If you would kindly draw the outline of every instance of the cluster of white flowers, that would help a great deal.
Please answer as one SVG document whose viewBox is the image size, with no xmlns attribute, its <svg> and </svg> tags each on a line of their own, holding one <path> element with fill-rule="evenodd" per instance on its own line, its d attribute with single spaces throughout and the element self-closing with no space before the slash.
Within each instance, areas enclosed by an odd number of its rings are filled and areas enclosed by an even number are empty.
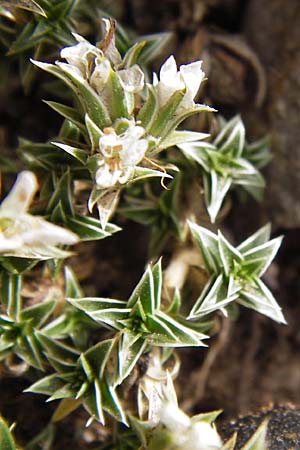
<svg viewBox="0 0 300 450">
<path fill-rule="evenodd" d="M 113 188 L 118 184 L 124 184 L 129 181 L 134 169 L 144 158 L 148 149 L 147 132 L 134 118 L 134 96 L 144 88 L 145 84 L 144 74 L 141 68 L 136 64 L 128 68 L 122 67 L 122 59 L 115 45 L 113 34 L 111 30 L 111 22 L 106 20 L 106 45 L 95 46 L 91 44 L 81 36 L 74 34 L 77 44 L 62 49 L 60 54 L 68 63 L 57 62 L 57 65 L 67 71 L 71 71 L 73 75 L 83 83 L 87 83 L 101 98 L 108 111 L 111 111 L 111 102 L 117 100 L 111 98 L 112 92 L 109 86 L 109 80 L 113 71 L 122 88 L 128 113 L 130 117 L 128 129 L 121 134 L 117 134 L 112 125 L 108 128 L 102 130 L 103 134 L 99 140 L 99 153 L 104 157 L 99 162 L 99 168 L 95 174 L 95 182 L 97 189 Z M 198 61 L 185 65 L 181 65 L 178 70 L 174 56 L 170 56 L 161 67 L 159 77 L 154 73 L 153 84 L 158 106 L 158 110 L 166 104 L 173 94 L 179 91 L 183 92 L 183 97 L 176 110 L 175 116 L 195 107 L 194 100 L 204 76 L 201 66 L 202 62 Z M 139 103 L 143 103 L 142 96 Z"/>
<path fill-rule="evenodd" d="M 37 180 L 34 174 L 29 171 L 24 171 L 19 174 L 14 185 L 8 195 L 2 202 L 0 206 L 0 254 L 7 256 L 14 256 L 21 257 L 45 259 L 53 257 L 56 253 L 54 250 L 56 245 L 70 245 L 75 244 L 78 240 L 77 236 L 73 233 L 61 227 L 48 222 L 41 217 L 30 215 L 27 211 L 38 188 Z"/>
</svg>

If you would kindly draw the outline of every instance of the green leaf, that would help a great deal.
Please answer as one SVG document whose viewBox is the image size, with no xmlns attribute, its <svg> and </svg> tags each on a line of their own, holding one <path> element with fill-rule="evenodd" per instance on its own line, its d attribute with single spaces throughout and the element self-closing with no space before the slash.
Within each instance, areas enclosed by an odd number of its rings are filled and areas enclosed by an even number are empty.
<svg viewBox="0 0 300 450">
<path fill-rule="evenodd" d="M 139 299 L 146 314 L 154 312 L 155 310 L 157 299 L 155 299 L 154 284 L 152 269 L 150 265 L 149 265 L 143 275 L 138 284 L 132 293 L 128 301 L 127 306 L 128 308 L 132 308 Z"/>
<path fill-rule="evenodd" d="M 181 143 L 177 144 L 178 147 L 184 154 L 188 159 L 193 160 L 200 164 L 206 172 L 210 173 L 212 169 L 211 165 L 211 161 L 208 155 L 210 151 L 215 151 L 218 149 L 210 143 L 206 142 L 200 142 L 196 142 L 186 143 Z"/>
<path fill-rule="evenodd" d="M 56 65 L 36 61 L 32 61 L 36 66 L 50 73 L 63 81 L 72 89 L 79 100 L 85 112 L 89 114 L 90 118 L 102 128 L 110 125 L 111 121 L 108 112 L 100 98 L 96 93 L 82 77 L 73 71 L 67 63 L 57 62 Z"/>
<path fill-rule="evenodd" d="M 125 93 L 118 77 L 114 70 L 110 69 L 109 75 L 106 81 L 105 87 L 107 90 L 107 94 L 110 101 L 109 106 L 110 110 L 110 114 L 112 122 L 113 122 L 118 118 L 128 117 L 128 112 L 126 104 L 126 100 Z"/>
<path fill-rule="evenodd" d="M 214 145 L 218 146 L 220 150 L 223 154 L 229 154 L 236 158 L 241 156 L 245 143 L 245 128 L 242 121 L 238 115 L 228 122 L 218 135 L 214 141 Z"/>
<path fill-rule="evenodd" d="M 268 223 L 248 238 L 242 243 L 237 247 L 238 251 L 242 253 L 243 254 L 255 247 L 261 245 L 265 243 L 270 239 L 271 231 L 271 225 L 272 224 Z"/>
<path fill-rule="evenodd" d="M 4 420 L 4 419 L 0 417 L 0 446 L 1 450 L 17 450 L 14 440 L 8 426 Z"/>
<path fill-rule="evenodd" d="M 240 293 L 238 302 L 243 305 L 271 318 L 275 321 L 279 323 L 286 324 L 285 320 L 280 307 L 270 291 L 262 281 L 258 278 L 254 278 L 251 284 L 247 284 Z"/>
<path fill-rule="evenodd" d="M 84 128 L 82 122 L 82 117 L 75 108 L 67 106 L 63 104 L 57 102 L 51 101 L 45 101 L 44 99 L 44 103 L 45 103 L 55 111 L 65 118 L 66 119 L 67 119 L 78 126 L 76 127 L 78 127 L 83 130 Z"/>
<path fill-rule="evenodd" d="M 23 309 L 20 315 L 20 320 L 25 322 L 26 321 L 30 321 L 32 327 L 37 328 L 43 325 L 50 316 L 54 309 L 56 303 L 55 300 L 49 300 L 29 307 L 25 309 Z"/>
<path fill-rule="evenodd" d="M 146 346 L 146 341 L 139 334 L 133 333 L 126 329 L 121 335 L 119 340 L 117 353 L 118 361 L 118 369 L 117 376 L 115 380 L 115 384 L 116 386 L 121 384 L 125 378 L 127 378 L 132 371 L 143 352 Z"/>
<path fill-rule="evenodd" d="M 16 344 L 13 352 L 17 355 L 29 365 L 43 371 L 44 369 L 44 357 L 41 346 L 38 340 L 34 331 L 30 331 L 25 335 L 19 337 Z"/>
<path fill-rule="evenodd" d="M 268 419 L 265 419 L 259 426 L 255 432 L 247 442 L 241 449 L 242 450 L 267 450 L 268 447 L 267 440 Z"/>
<path fill-rule="evenodd" d="M 170 133 L 163 139 L 159 142 L 159 149 L 161 150 L 166 149 L 175 145 L 180 147 L 180 144 L 183 144 L 183 148 L 185 143 L 193 142 L 195 141 L 199 141 L 208 137 L 209 137 L 209 134 L 200 132 L 180 130 L 175 130 Z"/>
<path fill-rule="evenodd" d="M 160 311 L 155 313 L 157 314 L 148 315 L 146 325 L 151 334 L 148 338 L 148 341 L 153 345 L 164 347 L 174 347 L 197 346 L 205 346 L 202 341 L 202 339 L 207 339 L 206 335 L 199 333 L 175 320 L 163 312 Z"/>
<path fill-rule="evenodd" d="M 95 204 L 97 204 L 100 220 L 101 225 L 104 231 L 106 227 L 108 222 L 108 221 L 114 212 L 116 208 L 118 203 L 121 190 L 118 188 L 112 190 L 110 189 L 99 190 L 94 187 L 90 195 L 88 203 L 89 211 L 92 212 Z"/>
<path fill-rule="evenodd" d="M 114 339 L 108 339 L 102 341 L 88 349 L 84 354 L 85 359 L 89 364 L 93 372 L 93 376 L 101 379 L 103 378 L 106 365 L 111 353 L 114 343 Z"/>
<path fill-rule="evenodd" d="M 171 121 L 174 114 L 176 110 L 184 95 L 184 90 L 179 90 L 174 92 L 164 105 L 157 111 L 152 122 L 149 130 L 148 131 L 152 136 L 157 137 L 163 137 L 167 135 L 166 128 L 167 124 Z"/>
<path fill-rule="evenodd" d="M 56 180 L 54 193 L 52 195 L 47 207 L 47 212 L 50 213 L 54 209 L 56 205 L 60 202 L 63 210 L 66 215 L 72 216 L 74 215 L 73 200 L 73 195 L 72 182 L 70 170 L 67 170 L 57 182 Z"/>
<path fill-rule="evenodd" d="M 41 6 L 36 2 L 33 0 L 1 0 L 1 4 L 5 6 L 12 7 L 14 7 L 23 9 L 36 13 L 45 17 L 47 17 L 45 12 Z"/>
<path fill-rule="evenodd" d="M 122 67 L 129 68 L 133 66 L 138 60 L 141 53 L 143 49 L 147 43 L 146 41 L 140 41 L 138 42 L 137 42 L 128 49 L 123 58 L 122 63 Z"/>
<path fill-rule="evenodd" d="M 185 120 L 192 115 L 203 112 L 216 112 L 216 110 L 206 105 L 200 104 L 195 104 L 192 108 L 188 109 L 184 109 L 182 113 L 176 114 L 169 122 L 165 128 L 162 137 L 163 138 L 173 131 L 174 130 Z"/>
<path fill-rule="evenodd" d="M 66 217 L 65 224 L 67 228 L 75 233 L 80 237 L 81 241 L 93 241 L 103 239 L 110 236 L 115 233 L 121 230 L 118 226 L 110 223 L 107 224 L 105 230 L 101 227 L 99 220 L 92 217 L 88 217 L 77 215 L 73 217 Z"/>
<path fill-rule="evenodd" d="M 49 395 L 47 396 L 52 396 L 57 390 L 61 389 L 64 385 L 64 381 L 56 374 L 52 374 L 41 379 L 36 382 L 29 387 L 23 392 L 28 392 Z"/>
<path fill-rule="evenodd" d="M 152 169 L 145 167 L 135 166 L 133 174 L 132 181 L 136 182 L 137 181 L 148 178 L 155 177 L 167 178 L 171 178 L 172 180 L 172 176 L 163 171 Z"/>
<path fill-rule="evenodd" d="M 166 313 L 166 314 L 171 315 L 176 315 L 179 311 L 182 303 L 181 298 L 180 292 L 178 288 L 176 288 L 171 302 L 169 307 L 167 308 Z"/>
<path fill-rule="evenodd" d="M 42 345 L 46 351 L 46 355 L 51 358 L 55 360 L 64 364 L 70 364 L 71 366 L 75 364 L 79 356 L 79 352 L 71 347 L 61 343 L 55 340 L 50 338 L 44 334 L 38 332 L 37 335 L 39 341 Z"/>
<path fill-rule="evenodd" d="M 51 422 L 53 422 L 54 423 L 63 419 L 73 411 L 78 408 L 78 407 L 81 403 L 81 400 L 79 400 L 68 398 L 63 398 L 55 410 L 51 418 Z M 30 450 L 29 447 L 28 450 Z"/>
<path fill-rule="evenodd" d="M 222 205 L 224 199 L 232 184 L 232 179 L 229 177 L 224 177 L 218 176 L 214 170 L 211 170 L 209 174 L 203 174 L 204 187 L 204 191 L 205 201 L 211 222 L 214 223 Z"/>
<path fill-rule="evenodd" d="M 117 420 L 123 423 L 128 426 L 128 425 L 125 414 L 117 396 L 114 389 L 110 386 L 109 385 L 105 379 L 101 382 L 102 401 L 104 409 Z"/>
<path fill-rule="evenodd" d="M 238 250 L 235 249 L 228 241 L 223 235 L 219 229 L 218 234 L 218 242 L 219 252 L 223 267 L 226 276 L 229 276 L 230 272 L 230 271 L 234 269 L 234 263 L 237 262 L 240 264 L 243 264 L 243 257 Z"/>
<path fill-rule="evenodd" d="M 87 113 L 85 116 L 85 122 L 86 126 L 92 146 L 92 154 L 99 150 L 99 140 L 102 135 L 103 137 L 103 133 L 97 125 L 91 119 Z"/>
<path fill-rule="evenodd" d="M 160 309 L 161 300 L 162 288 L 162 265 L 161 267 L 162 258 L 160 258 L 157 263 L 153 266 L 152 270 L 153 284 L 153 298 L 154 300 L 153 309 L 150 311 L 153 312 Z"/>
<path fill-rule="evenodd" d="M 222 410 L 214 410 L 216 411 L 211 411 L 206 413 L 202 413 L 196 414 L 191 417 L 191 421 L 192 423 L 196 423 L 200 421 L 206 422 L 212 425 L 222 412 Z"/>
<path fill-rule="evenodd" d="M 234 292 L 229 292 L 229 287 L 227 282 L 223 279 L 223 275 L 219 275 L 218 278 L 212 277 L 206 285 L 202 292 L 200 296 L 196 301 L 188 317 L 190 319 L 200 318 L 213 312 L 217 310 L 221 310 L 229 304 L 238 298 L 238 294 L 236 290 L 230 289 Z"/>
<path fill-rule="evenodd" d="M 66 266 L 64 267 L 65 283 L 65 297 L 67 297 L 78 298 L 82 296 L 82 291 L 79 284 L 73 271 L 70 267 Z"/>
<path fill-rule="evenodd" d="M 70 146 L 70 145 L 65 144 L 57 142 L 51 142 L 51 144 L 62 149 L 62 150 L 75 158 L 83 164 L 85 164 L 87 160 L 88 156 L 85 150 Z"/>
<path fill-rule="evenodd" d="M 188 222 L 192 235 L 202 254 L 204 262 L 206 268 L 209 273 L 218 273 L 220 268 L 221 264 L 218 246 L 218 239 L 216 235 L 207 229 L 203 227 L 201 227 L 194 223 Z"/>
<path fill-rule="evenodd" d="M 243 253 L 244 258 L 244 262 L 243 266 L 247 272 L 249 272 L 251 275 L 262 276 L 274 258 L 281 244 L 283 237 L 278 237 L 258 246 L 248 250 Z"/>
<path fill-rule="evenodd" d="M 8 316 L 13 319 L 17 321 L 19 320 L 21 309 L 21 276 L 13 274 L 9 274 L 3 271 L 0 276 L 0 285 L 1 289 L 0 292 L 2 303 L 6 307 Z"/>
<path fill-rule="evenodd" d="M 94 320 L 108 326 L 116 329 L 120 329 L 122 328 L 118 321 L 122 320 L 127 319 L 130 312 L 130 308 L 126 308 L 126 302 L 118 300 L 101 298 L 96 298 L 86 297 L 88 298 L 74 299 L 66 298 L 70 303 L 77 308 L 83 311 Z"/>
<path fill-rule="evenodd" d="M 261 168 L 268 164 L 272 160 L 272 156 L 270 153 L 270 145 L 271 145 L 269 137 L 263 137 L 263 138 L 250 144 L 246 143 L 243 153 L 243 157 L 246 159 L 258 168 Z"/>
<path fill-rule="evenodd" d="M 237 433 L 234 433 L 223 445 L 221 450 L 234 450 L 236 443 L 237 437 Z"/>
<path fill-rule="evenodd" d="M 137 119 L 148 132 L 150 128 L 156 114 L 158 107 L 158 102 L 156 93 L 153 86 L 149 84 L 146 85 L 147 92 L 147 96 L 145 101 L 137 116 Z"/>
</svg>

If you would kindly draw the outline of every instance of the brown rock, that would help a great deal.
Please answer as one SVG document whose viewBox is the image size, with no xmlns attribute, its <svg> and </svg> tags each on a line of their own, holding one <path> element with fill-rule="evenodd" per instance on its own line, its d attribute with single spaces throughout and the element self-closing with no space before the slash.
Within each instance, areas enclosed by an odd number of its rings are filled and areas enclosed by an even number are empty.
<svg viewBox="0 0 300 450">
<path fill-rule="evenodd" d="M 257 54 L 266 71 L 268 92 L 261 116 L 256 112 L 247 111 L 246 115 L 250 128 L 253 126 L 254 134 L 263 129 L 271 134 L 272 148 L 274 158 L 269 168 L 268 177 L 268 186 L 266 194 L 266 204 L 269 216 L 276 226 L 286 228 L 300 227 L 300 26 L 300 0 L 250 0 L 245 15 L 244 31 L 247 40 Z"/>
</svg>

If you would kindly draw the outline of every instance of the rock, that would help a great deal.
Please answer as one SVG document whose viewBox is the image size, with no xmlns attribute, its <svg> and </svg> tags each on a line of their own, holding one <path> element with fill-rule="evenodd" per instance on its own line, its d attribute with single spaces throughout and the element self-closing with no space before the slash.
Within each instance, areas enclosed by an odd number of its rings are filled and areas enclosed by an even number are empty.
<svg viewBox="0 0 300 450">
<path fill-rule="evenodd" d="M 266 206 L 268 216 L 277 227 L 286 228 L 300 227 L 300 128 L 299 124 L 300 110 L 300 4 L 299 0 L 291 0 L 287 2 L 283 0 L 250 0 L 244 15 L 244 34 L 249 44 L 257 54 L 266 71 L 267 87 L 267 94 L 261 115 L 254 111 L 245 111 L 246 121 L 255 134 L 264 130 L 270 133 L 274 158 L 270 165 L 268 173 L 268 182 L 266 194 Z"/>
<path fill-rule="evenodd" d="M 288 405 L 260 411 L 256 414 L 253 414 L 231 421 L 223 426 L 219 431 L 223 439 L 227 440 L 234 432 L 237 432 L 237 442 L 235 450 L 239 450 L 253 434 L 259 425 L 265 418 L 269 418 L 267 433 L 267 438 L 268 446 L 266 450 L 298 450 L 300 447 L 300 408 Z"/>
</svg>

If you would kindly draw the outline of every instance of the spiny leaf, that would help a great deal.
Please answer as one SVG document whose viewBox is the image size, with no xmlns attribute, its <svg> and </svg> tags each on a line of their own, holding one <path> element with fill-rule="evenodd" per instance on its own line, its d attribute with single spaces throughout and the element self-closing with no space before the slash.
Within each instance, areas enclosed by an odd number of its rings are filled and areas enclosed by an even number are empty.
<svg viewBox="0 0 300 450">
<path fill-rule="evenodd" d="M 4 420 L 0 416 L 0 446 L 1 450 L 17 450 L 14 440 L 8 426 Z"/>
</svg>

